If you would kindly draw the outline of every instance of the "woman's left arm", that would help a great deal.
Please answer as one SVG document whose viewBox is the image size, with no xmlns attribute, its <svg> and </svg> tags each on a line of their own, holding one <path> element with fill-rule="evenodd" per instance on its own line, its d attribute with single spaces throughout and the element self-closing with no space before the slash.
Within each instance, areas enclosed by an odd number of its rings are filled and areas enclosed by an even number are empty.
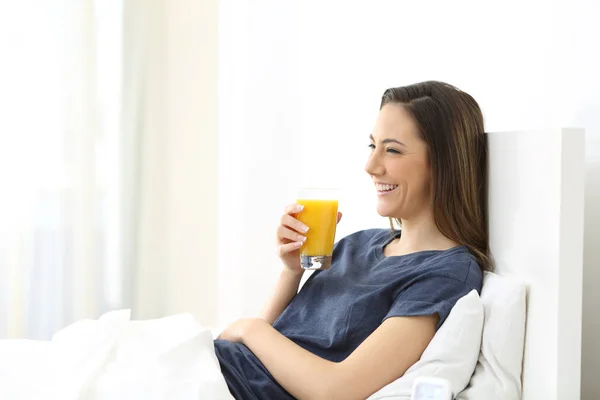
<svg viewBox="0 0 600 400">
<path fill-rule="evenodd" d="M 259 319 L 243 319 L 234 323 L 221 334 L 220 339 L 238 341 L 246 345 L 263 364 L 281 386 L 296 398 L 313 400 L 324 399 L 364 399 L 381 388 L 404 374 L 407 369 L 418 360 L 434 335 L 438 317 L 436 313 L 430 316 L 408 317 L 392 317 L 387 319 L 344 360 L 338 363 L 326 360 L 305 350 L 284 336 L 263 320 Z"/>
</svg>

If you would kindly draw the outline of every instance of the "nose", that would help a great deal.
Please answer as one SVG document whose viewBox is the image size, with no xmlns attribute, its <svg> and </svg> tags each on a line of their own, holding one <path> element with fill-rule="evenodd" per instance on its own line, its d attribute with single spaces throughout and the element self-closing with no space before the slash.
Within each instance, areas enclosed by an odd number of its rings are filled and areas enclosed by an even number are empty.
<svg viewBox="0 0 600 400">
<path fill-rule="evenodd" d="M 365 170 L 369 175 L 374 176 L 380 176 L 384 174 L 385 170 L 382 161 L 378 155 L 378 151 L 373 151 L 368 158 L 365 166 Z"/>
</svg>

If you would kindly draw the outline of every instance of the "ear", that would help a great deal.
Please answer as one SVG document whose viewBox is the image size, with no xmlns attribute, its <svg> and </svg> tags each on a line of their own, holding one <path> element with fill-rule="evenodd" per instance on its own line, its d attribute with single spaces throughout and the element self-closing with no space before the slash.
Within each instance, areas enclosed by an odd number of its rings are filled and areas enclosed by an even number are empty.
<svg viewBox="0 0 600 400">
<path fill-rule="evenodd" d="M 338 212 L 337 215 L 337 223 L 339 223 L 342 217 L 342 213 L 340 212 Z"/>
</svg>

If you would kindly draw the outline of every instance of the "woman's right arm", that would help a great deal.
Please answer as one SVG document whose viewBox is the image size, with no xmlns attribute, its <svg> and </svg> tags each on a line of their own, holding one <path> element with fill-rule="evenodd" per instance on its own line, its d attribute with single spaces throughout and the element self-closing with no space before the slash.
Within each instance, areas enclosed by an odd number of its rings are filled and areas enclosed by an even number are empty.
<svg viewBox="0 0 600 400">
<path fill-rule="evenodd" d="M 302 276 L 302 272 L 298 273 L 292 272 L 286 268 L 281 271 L 279 279 L 271 296 L 260 313 L 259 317 L 272 325 L 297 293 Z"/>
<path fill-rule="evenodd" d="M 281 218 L 277 233 L 277 253 L 281 260 L 284 266 L 276 285 L 273 293 L 258 316 L 272 325 L 298 292 L 298 288 L 304 271 L 301 267 L 300 260 L 300 248 L 306 239 L 305 235 L 309 228 L 295 217 L 302 211 L 303 206 L 298 204 L 291 204 L 286 207 L 284 213 Z M 341 220 L 341 213 L 338 213 L 337 222 Z"/>
<path fill-rule="evenodd" d="M 294 217 L 303 210 L 303 206 L 296 204 L 291 204 L 286 207 L 284 213 L 281 218 L 277 233 L 276 245 L 278 254 L 284 266 L 273 292 L 263 309 L 258 316 L 272 325 L 277 318 L 290 302 L 297 293 L 300 281 L 304 271 L 301 267 L 299 249 L 307 238 L 303 235 L 308 231 L 308 227 Z"/>
</svg>

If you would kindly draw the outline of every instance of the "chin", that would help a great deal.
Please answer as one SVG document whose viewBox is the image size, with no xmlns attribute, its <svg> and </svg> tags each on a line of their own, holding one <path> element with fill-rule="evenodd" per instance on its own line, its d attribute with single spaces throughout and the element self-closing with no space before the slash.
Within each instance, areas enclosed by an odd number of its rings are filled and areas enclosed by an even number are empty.
<svg viewBox="0 0 600 400">
<path fill-rule="evenodd" d="M 378 214 L 382 217 L 391 218 L 397 218 L 393 215 L 396 214 L 391 210 L 383 208 L 378 207 L 377 210 Z"/>
<path fill-rule="evenodd" d="M 395 207 L 392 207 L 388 204 L 378 204 L 376 210 L 377 208 L 377 213 L 382 217 L 386 218 L 401 219 L 400 215 L 404 214 L 403 213 L 401 207 L 398 207 L 398 205 L 395 205 Z"/>
</svg>

